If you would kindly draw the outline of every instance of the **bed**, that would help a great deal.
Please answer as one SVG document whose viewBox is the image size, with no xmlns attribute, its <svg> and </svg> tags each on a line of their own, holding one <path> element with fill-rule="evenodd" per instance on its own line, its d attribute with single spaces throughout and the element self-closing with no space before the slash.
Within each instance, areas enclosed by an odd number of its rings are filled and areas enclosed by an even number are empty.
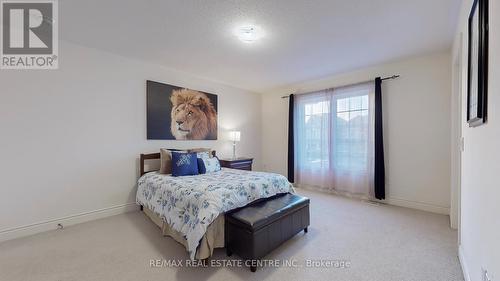
<svg viewBox="0 0 500 281">
<path fill-rule="evenodd" d="M 224 214 L 229 211 L 237 209 L 257 200 L 261 200 L 283 193 L 294 193 L 293 187 L 284 176 L 271 173 L 247 171 L 224 168 L 220 171 L 212 173 L 192 176 L 174 177 L 170 175 L 161 174 L 157 171 L 145 172 L 145 161 L 161 158 L 159 153 L 152 154 L 141 154 L 141 176 L 138 181 L 138 187 L 136 201 L 141 207 L 146 215 L 160 228 L 164 236 L 169 236 L 185 246 L 191 259 L 205 259 L 211 256 L 214 248 L 224 248 Z"/>
</svg>

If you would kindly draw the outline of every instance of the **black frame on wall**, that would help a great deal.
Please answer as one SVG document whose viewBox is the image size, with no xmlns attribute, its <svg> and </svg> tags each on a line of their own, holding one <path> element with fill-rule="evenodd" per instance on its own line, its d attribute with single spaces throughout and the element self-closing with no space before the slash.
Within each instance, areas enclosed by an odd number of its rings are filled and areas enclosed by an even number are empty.
<svg viewBox="0 0 500 281">
<path fill-rule="evenodd" d="M 468 70 L 467 105 L 467 121 L 470 127 L 474 127 L 479 126 L 485 123 L 487 119 L 487 115 L 488 65 L 488 0 L 475 0 L 470 13 L 468 21 Z M 472 65 L 476 61 L 473 61 L 472 53 L 473 47 L 477 48 L 477 73 L 473 72 Z M 477 29 L 474 29 L 473 22 L 475 14 L 478 16 L 478 22 Z M 472 82 L 473 75 L 477 75 L 477 84 Z M 476 43 L 473 41 L 475 33 L 478 39 Z M 473 46 L 474 42 L 478 46 Z M 473 98 L 475 102 L 471 104 Z"/>
</svg>

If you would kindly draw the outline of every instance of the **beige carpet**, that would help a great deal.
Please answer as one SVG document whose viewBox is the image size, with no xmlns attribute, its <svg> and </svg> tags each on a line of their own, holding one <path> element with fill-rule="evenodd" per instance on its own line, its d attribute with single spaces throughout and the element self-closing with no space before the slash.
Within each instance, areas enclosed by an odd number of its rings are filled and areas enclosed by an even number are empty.
<svg viewBox="0 0 500 281">
<path fill-rule="evenodd" d="M 229 267 L 195 268 L 176 268 L 172 267 L 150 268 L 150 259 L 187 259 L 187 254 L 181 246 L 169 238 L 163 238 L 155 225 L 139 212 L 129 213 L 15 240 L 0 243 L 0 280 L 11 281 L 82 281 L 115 280 L 119 281 L 192 280 L 331 280 L 354 281 L 368 280 L 393 281 L 440 281 L 463 280 L 457 254 L 457 233 L 449 228 L 446 216 L 390 206 L 381 206 L 321 193 L 299 190 L 303 194 L 311 198 L 311 226 L 308 234 L 300 233 L 269 255 L 269 259 L 293 259 L 299 267 L 261 268 L 253 274 L 247 268 Z M 308 268 L 303 267 L 307 259 L 320 260 L 344 260 L 349 262 L 349 268 L 328 267 Z M 213 259 L 227 259 L 223 250 L 217 250 Z"/>
</svg>

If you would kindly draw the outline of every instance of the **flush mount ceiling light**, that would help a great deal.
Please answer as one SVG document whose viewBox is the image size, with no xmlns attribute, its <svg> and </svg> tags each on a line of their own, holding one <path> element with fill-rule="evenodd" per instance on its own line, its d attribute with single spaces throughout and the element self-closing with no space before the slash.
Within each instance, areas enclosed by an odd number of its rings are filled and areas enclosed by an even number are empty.
<svg viewBox="0 0 500 281">
<path fill-rule="evenodd" d="M 247 43 L 252 43 L 256 41 L 259 37 L 258 31 L 256 26 L 244 26 L 237 29 L 237 36 L 242 42 Z"/>
</svg>

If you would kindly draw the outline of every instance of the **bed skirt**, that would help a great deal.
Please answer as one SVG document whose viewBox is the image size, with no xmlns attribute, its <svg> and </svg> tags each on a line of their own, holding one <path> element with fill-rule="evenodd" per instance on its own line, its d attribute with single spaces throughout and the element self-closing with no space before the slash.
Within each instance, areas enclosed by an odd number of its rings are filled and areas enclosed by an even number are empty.
<svg viewBox="0 0 500 281">
<path fill-rule="evenodd" d="M 196 251 L 195 258 L 200 260 L 208 258 L 212 256 L 214 248 L 224 248 L 224 214 L 221 214 L 209 225 L 205 234 L 202 238 L 198 247 Z M 173 229 L 166 223 L 156 214 L 148 208 L 144 207 L 143 210 L 147 217 L 151 219 L 151 221 L 159 227 L 164 237 L 165 236 L 170 236 L 176 241 L 181 244 L 187 249 L 187 241 L 180 232 Z"/>
</svg>

